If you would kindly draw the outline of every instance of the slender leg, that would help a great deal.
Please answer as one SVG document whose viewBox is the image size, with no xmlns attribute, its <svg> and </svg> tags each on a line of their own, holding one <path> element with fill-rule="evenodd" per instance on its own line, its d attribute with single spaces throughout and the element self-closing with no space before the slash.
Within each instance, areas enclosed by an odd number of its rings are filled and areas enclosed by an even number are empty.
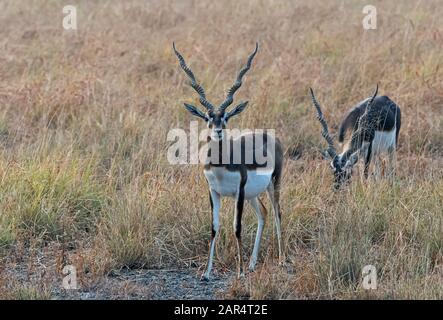
<svg viewBox="0 0 443 320">
<path fill-rule="evenodd" d="M 393 180 L 394 177 L 396 173 L 396 151 L 395 147 L 394 147 L 388 150 L 389 163 L 388 166 L 389 168 L 388 173 L 388 177 Z"/>
<path fill-rule="evenodd" d="M 236 207 L 234 220 L 233 225 L 237 243 L 238 254 L 237 261 L 237 274 L 238 278 L 244 276 L 243 267 L 242 243 L 241 238 L 241 222 L 244 204 L 244 189 L 241 185 L 236 202 Z"/>
<path fill-rule="evenodd" d="M 380 180 L 381 174 L 381 161 L 379 153 L 376 157 L 375 155 L 374 164 L 375 170 L 375 176 L 376 180 Z"/>
<path fill-rule="evenodd" d="M 209 249 L 209 254 L 207 266 L 206 270 L 200 279 L 203 280 L 208 281 L 213 264 L 213 259 L 215 248 L 216 237 L 219 230 L 219 221 L 220 199 L 220 195 L 214 191 L 210 189 L 209 197 L 211 205 L 212 213 L 212 220 L 211 239 Z"/>
<path fill-rule="evenodd" d="M 257 261 L 263 230 L 267 213 L 267 211 L 263 204 L 258 197 L 251 200 L 251 204 L 255 210 L 258 221 L 257 231 L 256 234 L 254 246 L 249 265 L 248 269 L 251 273 L 255 270 L 255 266 Z"/>
<path fill-rule="evenodd" d="M 283 263 L 284 259 L 282 247 L 281 230 L 281 217 L 279 205 L 279 188 L 275 188 L 273 183 L 271 182 L 267 190 L 268 195 L 272 205 L 275 222 L 276 229 L 278 242 L 279 256 L 279 263 Z"/>
<path fill-rule="evenodd" d="M 371 141 L 368 147 L 368 148 L 365 159 L 364 170 L 364 176 L 367 181 L 368 178 L 368 173 L 370 165 L 372 154 L 372 141 Z"/>
</svg>

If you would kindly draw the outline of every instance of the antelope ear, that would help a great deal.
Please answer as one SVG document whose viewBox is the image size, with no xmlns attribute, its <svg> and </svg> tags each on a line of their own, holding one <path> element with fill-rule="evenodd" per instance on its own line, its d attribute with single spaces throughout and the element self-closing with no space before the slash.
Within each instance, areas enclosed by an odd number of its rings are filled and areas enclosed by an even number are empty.
<svg viewBox="0 0 443 320">
<path fill-rule="evenodd" d="M 208 121 L 206 114 L 205 114 L 197 108 L 195 106 L 185 103 L 184 104 L 185 108 L 192 114 L 195 116 L 199 117 L 205 120 L 206 121 Z"/>
<path fill-rule="evenodd" d="M 226 114 L 226 120 L 227 120 L 232 117 L 242 112 L 246 107 L 248 103 L 248 101 L 244 101 L 246 102 L 243 102 L 238 105 L 233 109 Z"/>
<path fill-rule="evenodd" d="M 354 166 L 358 159 L 358 151 L 357 151 L 353 153 L 346 162 L 344 168 L 347 169 L 353 166 Z"/>
</svg>

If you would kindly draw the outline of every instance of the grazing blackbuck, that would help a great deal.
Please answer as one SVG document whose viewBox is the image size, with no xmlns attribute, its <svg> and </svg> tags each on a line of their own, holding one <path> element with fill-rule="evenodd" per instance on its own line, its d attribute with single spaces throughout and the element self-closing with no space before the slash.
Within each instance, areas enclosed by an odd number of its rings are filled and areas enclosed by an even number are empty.
<svg viewBox="0 0 443 320">
<path fill-rule="evenodd" d="M 198 84 L 192 71 L 186 64 L 182 55 L 178 52 L 173 43 L 173 48 L 181 67 L 191 80 L 190 86 L 199 94 L 199 101 L 206 111 L 204 112 L 192 105 L 185 103 L 185 107 L 191 114 L 200 118 L 206 122 L 210 132 L 208 136 L 208 150 L 204 168 L 204 174 L 209 186 L 209 196 L 212 212 L 212 228 L 207 267 L 201 280 L 209 280 L 212 267 L 216 241 L 220 226 L 219 212 L 221 205 L 221 197 L 231 197 L 235 199 L 235 213 L 233 223 L 238 252 L 237 263 L 237 271 L 238 277 L 243 276 L 243 264 L 241 234 L 241 223 L 245 199 L 249 201 L 255 210 L 258 221 L 256 236 L 252 254 L 249 265 L 249 271 L 254 271 L 259 251 L 260 243 L 265 222 L 267 211 L 258 196 L 267 191 L 273 210 L 277 235 L 280 261 L 282 261 L 281 218 L 279 204 L 280 187 L 283 165 L 283 150 L 279 141 L 267 132 L 257 133 L 246 133 L 234 138 L 228 137 L 226 127 L 229 120 L 242 112 L 247 107 L 248 101 L 242 102 L 228 112 L 227 108 L 233 103 L 233 97 L 236 91 L 241 87 L 243 78 L 249 69 L 258 49 L 258 43 L 253 53 L 249 56 L 246 66 L 241 69 L 233 86 L 229 89 L 225 100 L 217 109 L 206 99 L 205 92 L 202 86 Z"/>
<path fill-rule="evenodd" d="M 343 153 L 337 154 L 332 137 L 330 136 L 327 123 L 323 115 L 320 105 L 315 96 L 311 87 L 310 92 L 313 103 L 317 111 L 317 117 L 321 124 L 323 129 L 322 134 L 328 144 L 325 154 L 329 156 L 331 160 L 331 167 L 333 171 L 335 180 L 335 187 L 337 188 L 351 178 L 353 166 L 357 163 L 359 156 L 364 156 L 364 175 L 367 179 L 371 159 L 374 157 L 376 176 L 380 176 L 380 155 L 387 152 L 389 156 L 389 161 L 390 173 L 393 174 L 395 166 L 396 157 L 395 156 L 401 124 L 401 112 L 399 107 L 387 96 L 381 96 L 377 97 L 378 89 L 378 85 L 372 97 L 366 99 L 357 104 L 345 117 L 341 124 L 339 131 L 339 142 L 344 143 L 347 131 L 351 131 L 350 136 L 344 144 Z"/>
</svg>

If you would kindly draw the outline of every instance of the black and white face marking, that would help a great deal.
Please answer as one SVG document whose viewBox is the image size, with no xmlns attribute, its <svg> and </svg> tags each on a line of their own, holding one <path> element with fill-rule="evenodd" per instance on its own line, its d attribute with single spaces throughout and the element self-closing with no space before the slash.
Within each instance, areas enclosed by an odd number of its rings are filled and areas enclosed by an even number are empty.
<svg viewBox="0 0 443 320">
<path fill-rule="evenodd" d="M 330 165 L 334 176 L 334 187 L 335 189 L 339 189 L 343 183 L 345 183 L 350 178 L 351 174 L 352 173 L 347 170 L 343 170 L 342 166 L 341 165 L 341 160 L 340 158 L 336 158 L 331 161 Z"/>
<path fill-rule="evenodd" d="M 211 112 L 206 115 L 207 117 L 207 125 L 208 127 L 211 131 L 210 136 L 211 140 L 216 141 L 220 141 L 224 139 L 225 135 L 225 131 L 228 119 L 227 117 L 227 113 L 223 112 Z"/>
<path fill-rule="evenodd" d="M 351 154 L 348 159 L 344 159 L 343 155 L 339 155 L 331 161 L 330 165 L 334 175 L 334 185 L 337 190 L 352 177 L 352 169 L 358 160 L 358 152 L 354 152 L 356 153 Z"/>
</svg>

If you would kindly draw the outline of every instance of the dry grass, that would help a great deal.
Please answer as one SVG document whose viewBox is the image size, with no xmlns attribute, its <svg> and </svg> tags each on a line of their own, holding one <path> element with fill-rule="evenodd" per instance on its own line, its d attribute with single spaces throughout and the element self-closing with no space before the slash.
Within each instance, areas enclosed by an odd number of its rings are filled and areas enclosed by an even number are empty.
<svg viewBox="0 0 443 320">
<path fill-rule="evenodd" d="M 262 47 L 236 99 L 250 99 L 249 109 L 230 125 L 242 128 L 275 128 L 286 149 L 302 155 L 296 162 L 287 158 L 282 192 L 283 230 L 288 267 L 276 268 L 276 240 L 270 219 L 265 231 L 259 270 L 244 281 L 235 281 L 225 296 L 259 298 L 443 298 L 443 210 L 443 112 L 443 8 L 438 0 L 389 2 L 373 1 L 378 10 L 378 30 L 364 31 L 361 25 L 363 1 L 258 1 L 70 1 L 78 6 L 78 31 L 62 30 L 62 7 L 58 1 L 6 1 L 0 3 L 0 250 L 5 262 L 24 252 L 15 248 L 31 246 L 42 249 L 53 243 L 81 253 L 93 278 L 123 267 L 183 267 L 192 262 L 203 268 L 210 234 L 210 217 L 206 183 L 198 166 L 172 166 L 166 160 L 166 134 L 170 128 L 188 128 L 190 119 L 181 102 L 196 102 L 196 96 L 188 86 L 170 47 L 174 40 L 215 103 L 220 101 L 257 39 Z M 404 116 L 400 139 L 398 176 L 392 186 L 386 180 L 362 184 L 357 177 L 349 189 L 339 194 L 332 192 L 328 164 L 320 159 L 318 151 L 323 144 L 306 89 L 314 86 L 334 132 L 344 111 L 370 93 L 377 81 L 382 91 L 400 105 Z M 235 247 L 231 229 L 232 201 L 223 201 L 222 231 L 218 244 L 216 269 L 235 267 Z M 2 270 L 0 298 L 48 298 L 48 288 L 42 284 L 12 283 Z M 361 268 L 369 263 L 378 267 L 379 289 L 369 292 L 361 288 Z M 249 206 L 244 219 L 244 250 L 250 255 L 256 222 Z"/>
</svg>

